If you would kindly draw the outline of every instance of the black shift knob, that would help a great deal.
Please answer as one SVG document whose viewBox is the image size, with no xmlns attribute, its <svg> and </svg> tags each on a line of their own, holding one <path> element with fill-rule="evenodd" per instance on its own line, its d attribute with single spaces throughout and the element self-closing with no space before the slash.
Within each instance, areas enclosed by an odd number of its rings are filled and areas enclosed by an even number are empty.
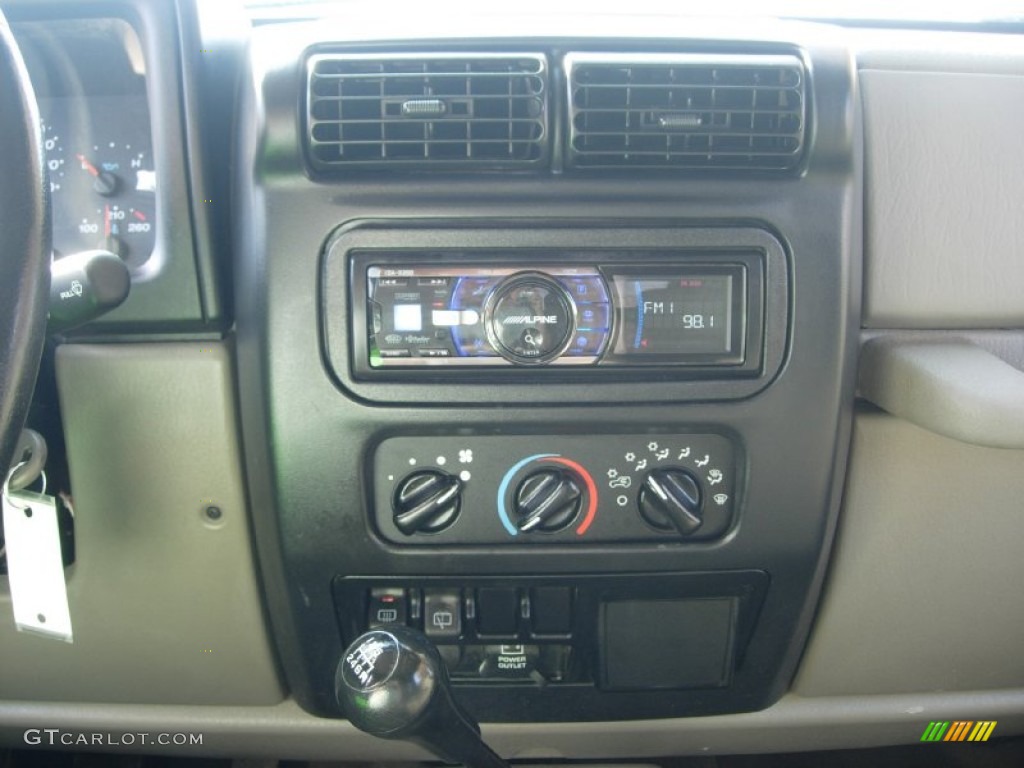
<svg viewBox="0 0 1024 768">
<path fill-rule="evenodd" d="M 464 764 L 470 768 L 508 768 L 508 764 L 487 747 L 480 735 L 479 727 L 458 705 L 452 696 L 447 670 L 436 647 L 419 631 L 397 626 L 367 632 L 357 638 L 344 653 L 338 664 L 335 677 L 335 693 L 340 706 L 355 727 L 380 738 L 406 740 L 419 744 L 447 762 Z"/>
</svg>

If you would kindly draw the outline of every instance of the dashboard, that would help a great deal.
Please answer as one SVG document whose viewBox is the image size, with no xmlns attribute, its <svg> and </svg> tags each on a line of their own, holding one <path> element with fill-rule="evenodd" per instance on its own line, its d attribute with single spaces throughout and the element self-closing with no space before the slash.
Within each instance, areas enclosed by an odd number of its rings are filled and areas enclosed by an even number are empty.
<svg viewBox="0 0 1024 768">
<path fill-rule="evenodd" d="M 257 543 L 272 525 L 280 537 L 271 582 L 291 586 L 271 616 L 293 616 L 295 652 L 285 656 L 299 702 L 321 715 L 333 711 L 332 659 L 395 598 L 399 614 L 437 641 L 457 677 L 469 675 L 460 697 L 485 720 L 617 720 L 750 710 L 773 700 L 791 672 L 793 639 L 805 633 L 835 515 L 849 427 L 858 298 L 856 238 L 859 130 L 849 59 L 825 42 L 765 41 L 765 57 L 738 57 L 722 43 L 699 55 L 671 42 L 580 38 L 553 26 L 544 44 L 515 37 L 495 46 L 371 44 L 348 48 L 322 43 L 315 25 L 259 30 L 250 43 L 255 68 L 240 103 L 241 123 L 255 125 L 260 104 L 268 133 L 240 147 L 255 166 L 272 146 L 278 179 L 298 170 L 309 183 L 250 185 L 240 200 L 242 251 L 268 253 L 260 269 L 235 271 L 241 304 L 265 307 L 268 322 L 255 334 L 238 327 L 241 408 L 266 410 L 246 459 L 263 465 L 254 499 L 276 499 L 274 513 L 254 503 Z M 637 154 L 643 183 L 621 147 L 613 170 L 572 155 L 583 140 L 566 132 L 572 110 L 588 102 L 607 123 L 623 108 L 622 142 L 668 120 L 657 151 Z M 346 517 L 323 512 L 363 497 L 370 523 L 353 531 Z M 462 171 L 458 163 L 526 167 L 495 185 L 493 170 Z M 497 119 L 504 134 L 500 157 L 476 156 L 476 141 L 488 147 Z M 560 632 L 545 632 L 544 599 L 563 605 Z M 333 376 L 316 381 L 304 374 L 325 349 Z M 389 115 L 433 110 L 435 121 L 391 125 Z M 520 108 L 532 136 L 544 149 L 517 146 Z M 302 209 L 302 220 L 257 214 L 287 207 Z M 293 120 L 295 95 L 305 95 L 304 123 Z M 800 144 L 808 123 L 820 138 L 811 149 Z M 700 336 L 702 323 L 716 322 L 725 335 Z M 741 215 L 727 189 L 746 192 Z M 320 312 L 319 337 L 302 333 Z M 710 143 L 700 152 L 685 150 L 702 136 Z M 543 96 L 577 90 L 572 102 Z M 385 122 L 371 140 L 371 115 Z"/>
<path fill-rule="evenodd" d="M 626 14 L 468 15 L 451 27 L 353 10 L 340 25 L 309 18 L 253 23 L 231 2 L 4 2 L 37 92 L 50 185 L 55 258 L 95 248 L 120 256 L 132 275 L 132 295 L 114 312 L 51 343 L 30 422 L 56 447 L 52 478 L 75 512 L 62 521 L 74 643 L 58 644 L 0 625 L 0 650 L 15 663 L 0 673 L 0 737 L 12 744 L 41 716 L 72 730 L 115 726 L 206 732 L 206 753 L 287 757 L 423 758 L 418 747 L 370 740 L 346 723 L 338 694 L 345 648 L 368 629 L 414 628 L 438 647 L 458 699 L 503 755 L 525 758 L 602 758 L 914 743 L 931 720 L 997 720 L 1000 735 L 1024 733 L 1024 669 L 1015 651 L 1024 633 L 1014 582 L 1021 452 L 1014 395 L 970 395 L 976 369 L 1017 393 L 1024 314 L 1014 284 L 1022 235 L 1013 223 L 1022 157 L 1014 127 L 1024 91 L 1024 62 L 1016 33 L 870 29 L 790 20 L 692 19 Z M 943 533 L 965 505 L 989 509 L 990 532 Z M 936 587 L 954 583 L 941 641 L 922 602 Z M 984 148 L 967 133 L 988 115 L 995 125 Z M 953 102 L 964 106 L 966 127 L 937 117 Z M 969 597 L 984 584 L 993 590 L 991 610 Z M 979 479 L 964 491 L 958 466 Z M 11 601 L 0 576 L 0 609 Z"/>
</svg>

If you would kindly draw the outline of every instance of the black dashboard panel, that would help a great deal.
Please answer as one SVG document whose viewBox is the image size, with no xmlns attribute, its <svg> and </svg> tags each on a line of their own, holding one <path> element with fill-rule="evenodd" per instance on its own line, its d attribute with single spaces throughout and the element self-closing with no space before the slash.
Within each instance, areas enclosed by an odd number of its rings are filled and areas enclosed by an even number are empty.
<svg viewBox="0 0 1024 768">
<path fill-rule="evenodd" d="M 851 58 L 825 31 L 800 25 L 724 35 L 694 27 L 681 41 L 596 30 L 590 37 L 555 22 L 540 41 L 523 31 L 424 41 L 415 34 L 328 40 L 315 23 L 256 28 L 240 108 L 236 283 L 239 383 L 255 527 L 273 624 L 286 673 L 298 701 L 316 715 L 339 716 L 332 683 L 340 652 L 356 631 L 373 624 L 407 623 L 435 635 L 455 670 L 460 698 L 483 720 L 600 720 L 753 710 L 769 705 L 788 687 L 813 614 L 834 525 L 847 448 L 860 298 L 860 119 Z M 468 142 L 458 126 L 439 124 L 446 110 L 494 110 L 484 84 L 463 76 L 470 100 L 394 89 L 394 74 L 428 52 L 445 62 L 519 51 L 545 57 L 549 88 L 564 89 L 566 55 L 578 51 L 637 55 L 781 55 L 805 73 L 799 162 L 780 171 L 762 168 L 581 169 L 565 164 L 565 101 L 549 100 L 550 159 L 531 169 L 453 168 L 451 161 L 386 168 L 311 166 L 307 149 L 307 62 L 316 55 L 373 60 L 356 97 L 378 103 L 385 126 L 363 129 L 378 162 L 392 140 L 429 156 L 431 140 Z M 611 262 L 672 270 L 720 254 L 751 253 L 747 277 L 762 269 L 760 328 L 747 329 L 749 370 L 678 365 L 626 366 L 531 364 L 512 348 L 513 365 L 374 367 L 369 269 L 394 259 L 412 264 L 557 265 L 560 259 L 592 264 L 595 251 Z M 399 285 L 406 274 L 378 272 L 397 281 L 387 299 L 398 354 L 419 344 L 428 299 L 449 323 L 452 299 Z M 671 667 L 668 689 L 657 682 L 658 647 L 687 640 L 695 663 Z M 643 125 L 682 131 L 706 118 L 663 106 Z M 572 613 L 571 626 L 549 636 L 534 615 L 550 599 Z M 346 122 L 345 90 L 323 90 L 334 106 L 315 106 L 317 120 Z M 317 135 L 344 157 L 344 135 L 336 125 Z M 637 633 L 647 664 L 624 652 L 634 638 L 623 625 L 652 630 Z M 520 315 L 534 324 L 563 322 L 558 309 Z M 490 285 L 482 314 L 491 313 L 501 289 Z M 388 128 L 402 113 L 422 122 Z M 620 311 L 610 338 L 626 326 Z M 538 286 L 553 286 L 541 268 Z M 345 78 L 342 68 L 318 73 Z"/>
</svg>

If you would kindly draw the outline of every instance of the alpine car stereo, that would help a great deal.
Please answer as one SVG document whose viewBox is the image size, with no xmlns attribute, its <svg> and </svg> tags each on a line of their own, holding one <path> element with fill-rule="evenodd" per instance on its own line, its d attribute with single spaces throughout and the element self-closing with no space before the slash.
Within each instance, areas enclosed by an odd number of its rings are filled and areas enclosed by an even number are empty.
<svg viewBox="0 0 1024 768">
<path fill-rule="evenodd" d="M 353 254 L 353 286 L 358 286 L 352 325 L 365 355 L 356 354 L 370 371 L 390 368 L 509 366 L 641 366 L 660 365 L 744 369 L 750 348 L 758 349 L 762 295 L 762 264 L 758 253 L 738 251 L 726 253 L 519 253 L 496 260 L 492 254 L 430 254 L 430 261 L 401 253 L 361 252 Z"/>
</svg>

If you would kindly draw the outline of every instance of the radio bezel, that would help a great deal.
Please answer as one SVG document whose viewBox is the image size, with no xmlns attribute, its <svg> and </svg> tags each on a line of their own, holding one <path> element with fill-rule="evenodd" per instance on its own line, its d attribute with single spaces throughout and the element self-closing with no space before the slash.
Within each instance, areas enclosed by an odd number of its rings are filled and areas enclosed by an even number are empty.
<svg viewBox="0 0 1024 768">
<path fill-rule="evenodd" d="M 574 328 L 560 350 L 538 364 L 639 367 L 668 366 L 741 368 L 745 365 L 749 311 L 760 311 L 762 273 L 757 252 L 718 253 L 705 259 L 699 252 L 666 263 L 666 259 L 679 254 L 645 251 L 628 253 L 632 258 L 623 262 L 617 252 L 558 253 L 554 257 L 547 251 L 517 251 L 487 265 L 479 256 L 489 254 L 435 254 L 433 264 L 420 263 L 412 255 L 375 251 L 353 251 L 353 289 L 362 280 L 367 308 L 362 318 L 357 317 L 362 296 L 357 290 L 352 306 L 353 345 L 357 355 L 366 354 L 369 370 L 404 368 L 472 368 L 517 366 L 497 348 L 488 311 L 495 295 L 511 281 L 534 274 L 560 287 L 572 303 L 571 283 L 583 277 L 600 281 L 608 309 L 608 327 L 603 329 L 594 354 L 579 355 L 569 344 L 578 331 L 597 337 L 596 331 L 579 327 L 574 303 L 572 313 Z M 728 277 L 726 348 L 720 352 L 680 348 L 674 351 L 648 352 L 627 351 L 623 335 L 633 322 L 618 279 L 647 281 L 706 278 Z M 475 305 L 444 306 L 447 312 L 473 310 L 490 355 L 463 354 L 456 330 L 431 324 L 426 307 L 442 298 L 437 286 L 423 281 L 444 278 L 444 301 L 454 303 L 461 280 L 494 282 Z M 389 317 L 400 304 L 389 293 L 400 293 L 407 304 L 415 294 L 422 325 L 415 330 L 420 348 L 411 343 L 386 344 L 385 339 L 410 329 L 390 328 Z M 380 283 L 401 279 L 399 288 Z M 608 260 L 595 263 L 591 256 Z"/>
<path fill-rule="evenodd" d="M 526 382 L 544 382 L 543 402 L 579 402 L 580 384 L 595 384 L 586 391 L 590 402 L 620 402 L 627 398 L 656 400 L 730 400 L 750 396 L 764 387 L 780 370 L 787 346 L 789 314 L 789 257 L 782 243 L 766 229 L 754 226 L 684 227 L 673 225 L 640 227 L 573 220 L 545 221 L 545 226 L 509 220 L 356 220 L 339 227 L 325 245 L 321 285 L 321 338 L 327 364 L 341 388 L 370 402 L 395 403 L 541 402 L 519 385 Z M 369 365 L 366 267 L 398 259 L 410 264 L 469 264 L 480 261 L 529 268 L 540 263 L 593 265 L 613 262 L 662 268 L 689 264 L 703 267 L 742 264 L 747 274 L 746 350 L 742 364 L 682 364 L 657 360 L 598 365 L 486 365 L 374 368 Z"/>
</svg>

